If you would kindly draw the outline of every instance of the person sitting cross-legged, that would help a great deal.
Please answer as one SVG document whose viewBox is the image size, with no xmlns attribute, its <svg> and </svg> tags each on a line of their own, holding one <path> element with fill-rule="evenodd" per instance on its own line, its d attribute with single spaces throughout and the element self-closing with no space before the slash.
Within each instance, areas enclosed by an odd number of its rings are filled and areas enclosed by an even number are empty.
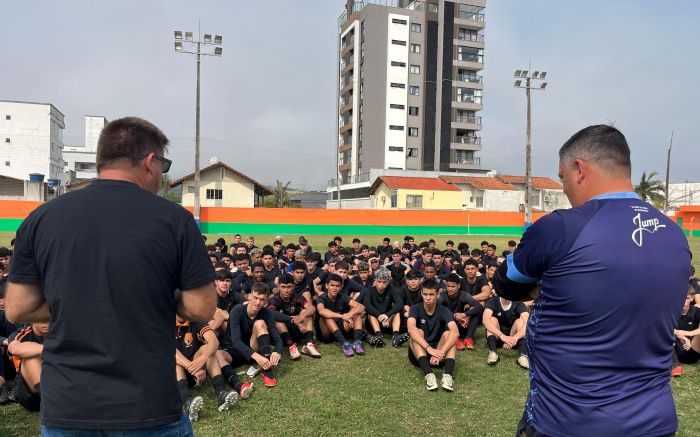
<svg viewBox="0 0 700 437">
<path fill-rule="evenodd" d="M 463 350 L 466 348 L 470 350 L 475 350 L 474 339 L 475 332 L 480 320 L 479 316 L 483 313 L 483 307 L 475 298 L 465 291 L 460 289 L 461 283 L 461 279 L 456 273 L 452 273 L 445 278 L 446 290 L 440 297 L 438 303 L 446 307 L 452 312 L 454 319 L 458 326 L 460 336 L 456 343 L 457 350 Z"/>
<path fill-rule="evenodd" d="M 349 294 L 342 292 L 343 278 L 335 273 L 329 275 L 326 284 L 327 291 L 317 299 L 317 309 L 319 316 L 319 339 L 325 343 L 336 341 L 341 345 L 345 357 L 352 357 L 356 353 L 361 355 L 365 353 L 362 343 L 362 314 L 364 310 L 364 304 L 351 298 Z M 346 336 L 353 339 L 352 345 L 347 341 Z"/>
<path fill-rule="evenodd" d="M 34 323 L 15 332 L 8 337 L 8 354 L 12 357 L 17 373 L 16 399 L 24 408 L 30 411 L 40 411 L 41 401 L 41 393 L 40 386 L 42 370 L 42 356 L 44 339 L 49 330 L 49 323 Z"/>
<path fill-rule="evenodd" d="M 675 377 L 682 375 L 684 369 L 682 364 L 693 364 L 700 361 L 700 308 L 693 305 L 696 295 L 694 287 L 689 285 L 687 295 L 676 330 L 674 330 L 675 344 L 672 359 L 672 370 L 671 375 Z"/>
<path fill-rule="evenodd" d="M 447 307 L 437 304 L 438 296 L 438 283 L 434 280 L 423 281 L 421 293 L 423 301 L 411 307 L 407 324 L 410 337 L 408 354 L 409 360 L 413 365 L 421 368 L 425 377 L 427 390 L 432 391 L 438 388 L 436 377 L 431 367 L 445 367 L 441 383 L 442 388 L 448 391 L 453 391 L 453 374 L 455 366 L 456 350 L 455 343 L 458 339 L 459 333 L 457 325 L 453 319 L 453 315 Z"/>
<path fill-rule="evenodd" d="M 399 290 L 390 285 L 391 281 L 391 274 L 388 269 L 382 267 L 376 272 L 373 285 L 368 289 L 363 301 L 367 315 L 367 321 L 375 335 L 368 337 L 368 342 L 372 345 L 382 348 L 385 344 L 383 337 L 384 331 L 392 333 L 392 345 L 398 348 L 409 339 L 408 334 L 400 334 L 401 320 L 401 311 L 403 304 Z"/>
<path fill-rule="evenodd" d="M 488 365 L 495 365 L 500 360 L 496 350 L 500 345 L 505 349 L 513 349 L 518 348 L 520 354 L 516 360 L 517 364 L 525 369 L 529 368 L 527 345 L 525 339 L 527 322 L 529 314 L 524 303 L 519 301 L 511 301 L 502 297 L 494 296 L 487 301 L 483 316 L 483 324 L 487 332 L 487 343 L 489 350 L 487 361 Z"/>
</svg>

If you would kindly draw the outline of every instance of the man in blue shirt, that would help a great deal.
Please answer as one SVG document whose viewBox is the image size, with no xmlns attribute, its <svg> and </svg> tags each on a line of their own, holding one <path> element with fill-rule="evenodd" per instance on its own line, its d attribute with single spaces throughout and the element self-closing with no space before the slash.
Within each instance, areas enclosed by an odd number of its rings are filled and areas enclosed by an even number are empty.
<svg viewBox="0 0 700 437">
<path fill-rule="evenodd" d="M 633 190 L 629 147 L 622 133 L 608 125 L 589 126 L 575 134 L 560 149 L 559 175 L 573 208 L 554 212 L 540 219 L 525 232 L 519 246 L 497 270 L 495 287 L 499 295 L 511 300 L 524 300 L 540 280 L 539 292 L 529 319 L 526 338 L 529 350 L 531 386 L 523 417 L 518 427 L 517 436 L 565 435 L 570 436 L 672 436 L 677 430 L 677 418 L 669 381 L 674 329 L 686 295 L 691 256 L 686 238 L 678 226 L 648 203 L 640 200 Z"/>
</svg>

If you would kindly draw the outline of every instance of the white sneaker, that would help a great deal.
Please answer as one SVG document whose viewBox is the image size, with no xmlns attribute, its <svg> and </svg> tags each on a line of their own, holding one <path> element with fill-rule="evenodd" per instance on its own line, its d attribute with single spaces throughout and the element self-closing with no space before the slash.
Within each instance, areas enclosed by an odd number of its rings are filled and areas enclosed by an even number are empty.
<svg viewBox="0 0 700 437">
<path fill-rule="evenodd" d="M 487 359 L 487 364 L 490 365 L 494 365 L 499 361 L 499 357 L 495 351 L 489 351 Z"/>
<path fill-rule="evenodd" d="M 301 357 L 301 355 L 296 344 L 294 343 L 287 349 L 289 349 L 290 357 L 293 360 L 295 360 Z"/>
<path fill-rule="evenodd" d="M 433 391 L 438 389 L 438 386 L 435 374 L 433 373 L 429 373 L 431 374 L 425 375 L 426 385 L 426 387 L 428 391 Z"/>
<path fill-rule="evenodd" d="M 246 373 L 249 378 L 253 378 L 259 373 L 261 369 L 251 365 L 246 372 Z"/>
<path fill-rule="evenodd" d="M 529 369 L 529 360 L 527 356 L 525 355 L 520 355 L 517 359 L 516 361 L 519 366 L 525 369 Z"/>
<path fill-rule="evenodd" d="M 451 375 L 447 374 L 443 374 L 441 381 L 441 385 L 444 390 L 452 392 L 453 390 L 453 378 Z"/>
<path fill-rule="evenodd" d="M 321 355 L 316 348 L 314 344 L 315 343 L 310 342 L 303 346 L 302 349 L 302 353 L 312 357 L 315 358 L 319 358 L 322 356 Z"/>
</svg>

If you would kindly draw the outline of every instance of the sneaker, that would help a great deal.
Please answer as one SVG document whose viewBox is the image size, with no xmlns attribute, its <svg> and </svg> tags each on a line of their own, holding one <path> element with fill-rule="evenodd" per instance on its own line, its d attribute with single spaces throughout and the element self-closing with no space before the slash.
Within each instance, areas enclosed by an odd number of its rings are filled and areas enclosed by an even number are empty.
<svg viewBox="0 0 700 437">
<path fill-rule="evenodd" d="M 475 346 L 474 342 L 472 338 L 465 338 L 464 342 L 464 346 L 465 346 L 467 350 L 475 350 Z"/>
<path fill-rule="evenodd" d="M 311 342 L 310 342 L 303 346 L 301 352 L 313 358 L 319 358 L 322 356 L 321 355 L 316 348 L 315 344 Z"/>
<path fill-rule="evenodd" d="M 518 355 L 520 356 L 516 359 L 516 363 L 521 367 L 525 369 L 529 369 L 529 360 L 527 356 L 525 355 Z"/>
<path fill-rule="evenodd" d="M 183 407 L 184 411 L 188 414 L 190 421 L 197 421 L 201 412 L 203 408 L 203 399 L 200 395 L 189 400 Z"/>
<path fill-rule="evenodd" d="M 499 361 L 499 357 L 495 351 L 489 351 L 487 359 L 487 364 L 490 365 L 494 365 Z"/>
<path fill-rule="evenodd" d="M 392 340 L 392 346 L 396 348 L 400 347 L 402 345 L 409 340 L 410 337 L 408 333 L 404 333 L 404 334 L 395 335 Z"/>
<path fill-rule="evenodd" d="M 253 388 L 253 383 L 251 383 L 245 382 L 247 383 L 243 383 L 239 391 L 239 398 L 242 399 L 248 399 L 252 394 L 254 387 Z"/>
<path fill-rule="evenodd" d="M 8 396 L 9 402 L 18 402 L 18 396 L 17 392 L 18 388 L 18 384 L 15 383 L 9 390 Z"/>
<path fill-rule="evenodd" d="M 438 386 L 435 374 L 433 373 L 429 373 L 431 374 L 425 375 L 426 385 L 426 387 L 428 391 L 433 391 L 438 389 Z"/>
<path fill-rule="evenodd" d="M 378 335 L 368 335 L 367 338 L 367 342 L 372 346 L 377 347 L 381 347 L 385 346 L 385 342 L 382 335 L 380 334 L 376 334 Z"/>
<path fill-rule="evenodd" d="M 683 366 L 682 365 L 678 365 L 672 368 L 671 375 L 673 377 L 678 377 L 682 375 L 684 370 Z"/>
<path fill-rule="evenodd" d="M 342 343 L 342 349 L 343 353 L 346 357 L 350 357 L 354 356 L 355 353 L 352 346 L 351 346 L 349 342 L 346 341 Z"/>
<path fill-rule="evenodd" d="M 461 351 L 465 349 L 465 345 L 463 341 L 463 340 L 458 338 L 456 342 L 455 343 L 456 349 L 459 351 Z"/>
<path fill-rule="evenodd" d="M 246 372 L 246 373 L 249 378 L 253 378 L 259 373 L 261 369 L 251 365 Z"/>
<path fill-rule="evenodd" d="M 277 385 L 277 381 L 275 377 L 273 376 L 269 377 L 263 373 L 261 375 L 263 382 L 266 387 L 274 387 Z"/>
<path fill-rule="evenodd" d="M 453 378 L 451 375 L 447 374 L 443 374 L 441 381 L 441 385 L 444 390 L 452 392 L 453 390 Z"/>
<path fill-rule="evenodd" d="M 301 355 L 296 344 L 294 342 L 290 347 L 289 345 L 289 350 L 290 356 L 292 360 L 295 360 L 301 357 Z"/>
<path fill-rule="evenodd" d="M 231 406 L 238 402 L 239 396 L 235 391 L 222 391 L 218 396 L 218 411 L 220 412 L 228 410 Z"/>
<path fill-rule="evenodd" d="M 356 353 L 360 355 L 364 355 L 365 354 L 365 350 L 360 340 L 358 340 L 353 343 L 352 347 Z M 382 347 L 384 344 L 384 342 L 382 338 Z"/>
<path fill-rule="evenodd" d="M 9 396 L 9 385 L 10 384 L 6 383 L 0 389 L 0 405 L 6 404 L 10 401 Z"/>
</svg>

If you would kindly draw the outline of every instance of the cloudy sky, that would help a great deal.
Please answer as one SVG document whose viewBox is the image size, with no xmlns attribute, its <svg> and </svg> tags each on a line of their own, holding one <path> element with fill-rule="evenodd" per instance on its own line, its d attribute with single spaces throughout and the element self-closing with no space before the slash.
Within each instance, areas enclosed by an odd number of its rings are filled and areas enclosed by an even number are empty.
<svg viewBox="0 0 700 437">
<path fill-rule="evenodd" d="M 202 32 L 224 36 L 224 57 L 204 59 L 202 66 L 202 162 L 215 155 L 263 182 L 292 180 L 292 186 L 321 189 L 334 173 L 335 31 L 345 0 L 249 1 L 211 1 L 201 2 L 129 0 L 93 2 L 75 0 L 18 2 L 0 0 L 0 85 L 0 99 L 51 102 L 66 115 L 66 143 L 82 144 L 85 114 L 103 115 L 109 119 L 135 114 L 155 122 L 171 139 L 174 177 L 192 169 L 194 128 L 195 64 L 191 56 L 172 52 L 172 30 L 196 30 L 200 19 Z M 489 0 L 486 11 L 485 89 L 482 166 L 504 173 L 524 173 L 525 91 L 513 89 L 513 70 L 527 67 L 548 72 L 549 87 L 533 96 L 533 167 L 536 175 L 556 176 L 556 150 L 572 133 L 589 124 L 612 122 L 626 134 L 632 150 L 634 179 L 644 171 L 664 173 L 669 137 L 674 130 L 672 181 L 700 180 L 700 122 L 698 81 L 700 40 L 695 30 L 700 19 L 700 2 L 685 0 L 670 2 L 643 0 L 589 1 L 533 0 Z"/>
</svg>

